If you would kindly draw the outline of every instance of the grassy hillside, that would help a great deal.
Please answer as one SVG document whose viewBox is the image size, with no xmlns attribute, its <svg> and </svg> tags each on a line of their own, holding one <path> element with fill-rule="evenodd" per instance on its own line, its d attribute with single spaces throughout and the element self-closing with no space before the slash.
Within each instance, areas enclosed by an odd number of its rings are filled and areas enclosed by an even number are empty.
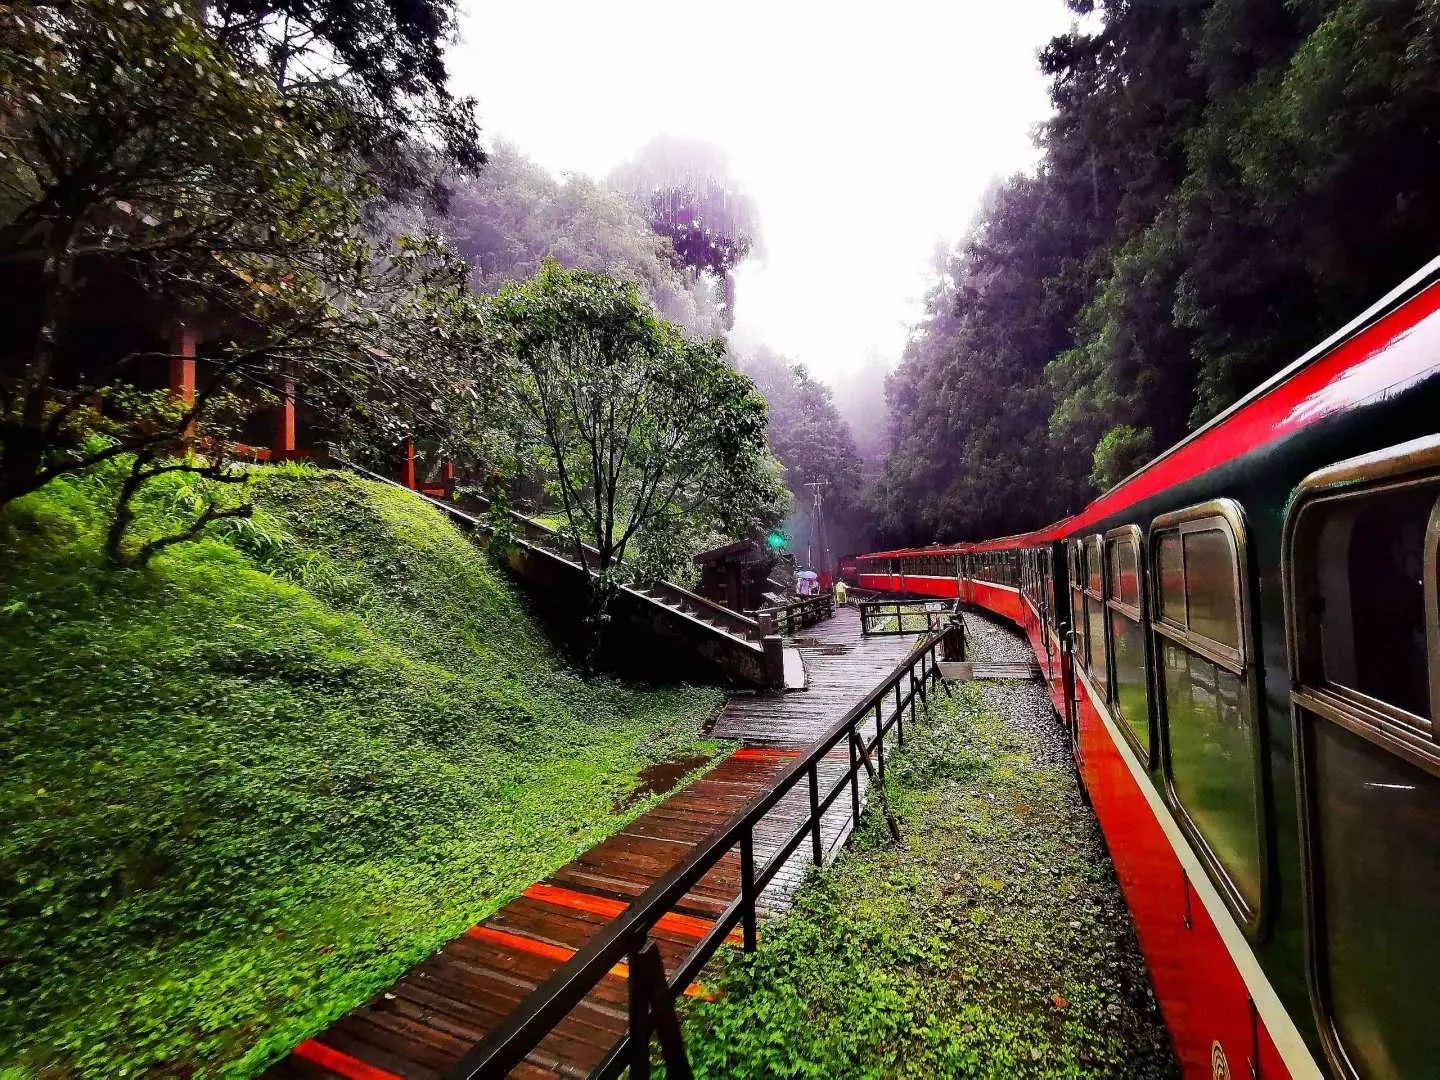
<svg viewBox="0 0 1440 1080">
<path fill-rule="evenodd" d="M 301 468 L 257 469 L 247 495 L 258 507 L 253 521 L 218 522 L 211 538 L 164 552 L 147 571 L 105 571 L 98 552 L 115 476 L 53 484 L 0 516 L 0 820 L 0 1071 L 249 1073 L 648 805 L 612 810 L 648 762 L 711 750 L 697 734 L 720 697 L 713 689 L 649 689 L 581 679 L 564 664 L 490 561 L 436 511 L 401 490 Z M 149 495 L 141 522 L 153 529 L 193 507 L 195 489 L 173 476 Z"/>
</svg>

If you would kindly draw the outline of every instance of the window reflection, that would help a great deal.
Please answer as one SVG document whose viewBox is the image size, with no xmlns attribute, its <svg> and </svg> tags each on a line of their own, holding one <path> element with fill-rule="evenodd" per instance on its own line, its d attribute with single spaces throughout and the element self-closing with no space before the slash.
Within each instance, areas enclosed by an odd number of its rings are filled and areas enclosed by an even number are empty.
<svg viewBox="0 0 1440 1080">
<path fill-rule="evenodd" d="M 1136 546 L 1133 538 L 1125 537 L 1108 541 L 1109 549 L 1109 569 L 1111 596 L 1125 604 L 1134 606 L 1139 604 L 1138 572 Z"/>
<path fill-rule="evenodd" d="M 1236 569 L 1227 534 L 1218 528 L 1184 533 L 1183 538 L 1185 595 L 1188 602 L 1189 627 L 1193 632 L 1234 649 L 1239 649 L 1239 623 L 1236 596 Z"/>
<path fill-rule="evenodd" d="M 1323 505 L 1315 511 L 1320 524 L 1301 533 L 1313 572 L 1309 587 L 1322 602 L 1315 605 L 1321 666 L 1326 681 L 1353 689 L 1425 719 L 1430 717 L 1423 590 L 1424 538 L 1436 495 L 1432 489 L 1398 491 Z"/>
<path fill-rule="evenodd" d="M 1091 676 L 1103 688 L 1108 682 L 1106 655 L 1105 620 L 1105 604 L 1091 597 L 1087 597 L 1086 602 L 1090 649 Z"/>
<path fill-rule="evenodd" d="M 1433 973 L 1440 968 L 1440 937 L 1433 930 L 1433 900 L 1440 892 L 1440 780 L 1338 725 L 1302 713 L 1312 737 L 1316 875 L 1320 906 L 1320 966 L 1327 989 L 1328 1009 L 1346 1051 L 1362 1076 L 1379 1080 L 1433 1075 L 1440 1058 L 1440 1027 L 1433 1018 Z"/>
<path fill-rule="evenodd" d="M 1110 614 L 1112 637 L 1114 680 L 1112 699 L 1123 720 L 1135 735 L 1141 748 L 1148 756 L 1150 745 L 1143 631 L 1140 623 L 1113 609 Z"/>
<path fill-rule="evenodd" d="M 1185 621 L 1184 577 L 1181 559 L 1180 535 L 1172 531 L 1161 536 L 1157 560 L 1158 566 L 1158 583 L 1162 604 L 1162 613 L 1165 618 L 1183 626 Z M 1152 578 L 1152 585 L 1156 583 Z"/>
<path fill-rule="evenodd" d="M 1259 906 L 1261 870 L 1256 798 L 1256 732 L 1248 696 L 1237 675 L 1167 640 L 1162 640 L 1160 654 L 1164 678 L 1166 721 L 1171 779 L 1175 795 L 1251 912 Z"/>
</svg>

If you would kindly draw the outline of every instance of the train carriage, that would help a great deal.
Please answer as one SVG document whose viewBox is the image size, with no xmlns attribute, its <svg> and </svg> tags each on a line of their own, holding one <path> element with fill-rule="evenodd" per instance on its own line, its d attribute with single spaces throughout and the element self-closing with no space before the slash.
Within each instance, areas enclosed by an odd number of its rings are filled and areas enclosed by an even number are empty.
<svg viewBox="0 0 1440 1080">
<path fill-rule="evenodd" d="M 1192 1077 L 1416 1077 L 1440 1075 L 1440 1033 L 1428 993 L 1440 950 L 1440 741 L 1440 260 L 1435 261 L 1364 314 L 1220 416 L 1069 518 L 1027 534 L 980 543 L 879 552 L 858 558 L 859 584 L 882 591 L 957 598 L 1013 621 L 1027 636 L 1072 739 L 1078 770 L 1106 837 L 1182 1068 Z"/>
</svg>

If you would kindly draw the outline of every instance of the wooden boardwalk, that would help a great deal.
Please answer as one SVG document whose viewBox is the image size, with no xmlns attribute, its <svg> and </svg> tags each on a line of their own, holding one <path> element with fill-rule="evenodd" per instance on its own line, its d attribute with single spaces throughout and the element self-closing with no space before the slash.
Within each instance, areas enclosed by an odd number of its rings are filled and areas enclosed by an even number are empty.
<svg viewBox="0 0 1440 1080">
<path fill-rule="evenodd" d="M 855 610 L 843 608 L 793 641 L 806 666 L 807 689 L 781 694 L 747 694 L 734 696 L 713 723 L 713 735 L 745 744 L 704 777 L 679 791 L 449 943 L 372 1000 L 348 1013 L 269 1070 L 267 1077 L 344 1077 L 354 1080 L 439 1077 L 633 900 L 770 785 L 782 768 L 889 675 L 916 642 L 914 636 L 863 638 Z M 512 1076 L 586 1077 L 624 1035 L 627 1021 L 627 970 L 621 963 L 560 1023 Z M 739 892 L 739 857 L 732 850 L 652 932 L 670 974 Z M 755 835 L 755 857 L 762 866 L 809 811 L 807 790 L 801 784 L 767 815 Z M 762 905 L 773 911 L 787 904 L 810 858 L 809 844 L 802 844 L 763 894 Z M 850 800 L 841 797 L 824 817 L 822 833 L 827 858 L 842 844 L 852 824 Z M 830 768 L 821 770 L 821 784 L 833 784 L 849 761 L 836 756 Z M 704 994 L 703 986 L 692 985 L 686 993 Z"/>
</svg>

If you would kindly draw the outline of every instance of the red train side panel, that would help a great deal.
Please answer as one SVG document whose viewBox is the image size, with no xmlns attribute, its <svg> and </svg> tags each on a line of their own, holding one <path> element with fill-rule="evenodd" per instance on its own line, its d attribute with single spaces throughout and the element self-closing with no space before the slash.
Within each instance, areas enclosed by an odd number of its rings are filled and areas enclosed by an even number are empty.
<svg viewBox="0 0 1440 1080">
<path fill-rule="evenodd" d="M 1103 698 L 1084 675 L 1077 673 L 1077 758 L 1081 775 L 1109 847 L 1184 1075 L 1199 1080 L 1220 1076 L 1259 1076 L 1261 1080 L 1320 1075 L 1309 1052 L 1193 853 L 1131 750 L 1104 709 Z M 1046 678 L 1052 703 L 1063 717 L 1068 661 L 1039 616 L 1017 588 L 971 579 L 932 578 L 884 574 L 861 574 L 861 586 L 884 591 L 960 598 L 1014 622 L 1026 637 Z"/>
</svg>

